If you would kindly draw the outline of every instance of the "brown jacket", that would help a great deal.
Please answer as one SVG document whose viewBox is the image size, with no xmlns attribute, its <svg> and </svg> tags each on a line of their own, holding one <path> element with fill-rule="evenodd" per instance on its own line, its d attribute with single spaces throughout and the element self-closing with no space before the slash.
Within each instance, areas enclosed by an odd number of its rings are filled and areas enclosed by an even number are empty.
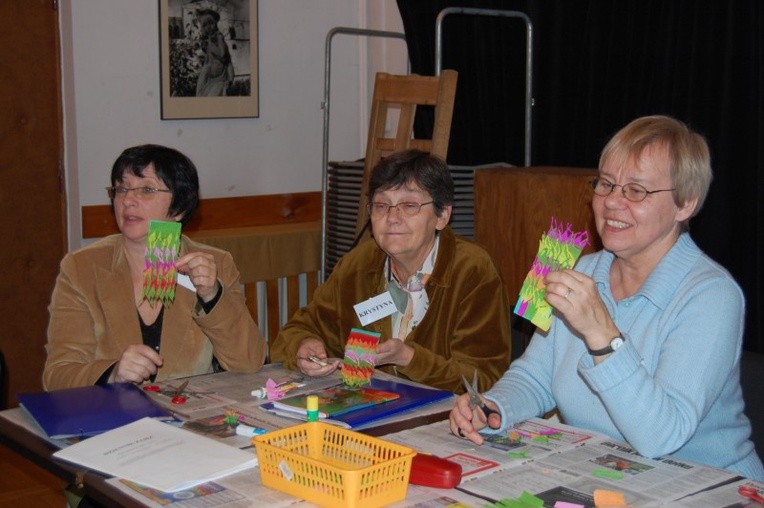
<svg viewBox="0 0 764 508">
<path fill-rule="evenodd" d="M 142 338 L 129 269 L 123 248 L 123 238 L 120 234 L 110 236 L 64 257 L 49 306 L 50 318 L 48 330 L 47 358 L 43 374 L 43 386 L 48 390 L 94 384 L 105 371 L 120 358 L 122 352 L 129 344 L 142 344 Z M 181 255 L 198 250 L 214 254 L 223 293 L 208 316 L 197 305 L 196 294 L 178 284 L 174 300 L 164 311 L 160 350 L 164 363 L 157 375 L 157 380 L 210 373 L 213 353 L 225 369 L 236 371 L 257 371 L 264 363 L 266 343 L 247 310 L 239 279 L 239 273 L 230 254 L 225 251 L 194 242 L 183 235 L 181 243 Z"/>
<path fill-rule="evenodd" d="M 430 305 L 422 321 L 406 338 L 406 344 L 416 349 L 409 367 L 382 367 L 387 371 L 425 384 L 459 393 L 463 392 L 462 374 L 471 382 L 475 368 L 478 372 L 480 391 L 487 390 L 508 369 L 510 354 L 509 306 L 503 284 L 493 261 L 484 249 L 455 235 L 448 226 L 440 234 L 441 239 L 433 272 L 426 285 Z M 280 361 L 290 368 L 296 368 L 296 353 L 301 341 L 308 337 L 316 337 L 325 341 L 328 356 L 343 358 L 345 342 L 351 328 L 360 328 L 381 333 L 382 341 L 391 337 L 391 318 L 385 318 L 362 327 L 352 306 L 387 290 L 384 269 L 386 255 L 371 238 L 359 245 L 338 262 L 328 280 L 317 289 L 310 304 L 296 313 L 283 328 L 272 346 L 271 357 L 274 362 Z"/>
</svg>

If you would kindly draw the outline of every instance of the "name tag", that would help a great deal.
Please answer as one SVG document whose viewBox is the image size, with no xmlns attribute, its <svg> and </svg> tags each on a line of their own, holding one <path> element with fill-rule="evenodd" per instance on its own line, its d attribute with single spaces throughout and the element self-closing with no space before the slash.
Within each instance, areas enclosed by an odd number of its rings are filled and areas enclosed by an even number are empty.
<svg viewBox="0 0 764 508">
<path fill-rule="evenodd" d="M 377 296 L 371 298 L 363 302 L 354 305 L 354 309 L 360 321 L 363 326 L 393 314 L 397 310 L 389 291 L 385 292 Z"/>
<path fill-rule="evenodd" d="M 189 276 L 182 274 L 178 273 L 177 276 L 177 281 L 176 279 L 177 284 L 182 286 L 186 288 L 195 293 L 196 293 L 196 289 L 191 281 Z"/>
</svg>

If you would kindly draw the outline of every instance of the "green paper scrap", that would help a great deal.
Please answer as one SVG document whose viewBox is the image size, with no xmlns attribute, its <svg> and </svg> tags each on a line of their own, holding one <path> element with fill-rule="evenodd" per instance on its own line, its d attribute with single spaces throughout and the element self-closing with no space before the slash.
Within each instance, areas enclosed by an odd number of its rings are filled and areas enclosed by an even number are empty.
<svg viewBox="0 0 764 508">
<path fill-rule="evenodd" d="M 159 301 L 166 306 L 174 300 L 177 276 L 176 261 L 179 258 L 181 230 L 180 222 L 151 221 L 146 244 L 143 292 L 144 298 L 152 305 Z"/>
<path fill-rule="evenodd" d="M 598 477 L 610 479 L 622 479 L 624 476 L 623 472 L 610 470 L 608 469 L 597 468 L 592 471 L 593 475 Z"/>
<path fill-rule="evenodd" d="M 544 502 L 541 498 L 539 498 L 532 494 L 526 491 L 524 491 L 518 499 L 520 501 L 530 506 L 538 508 L 543 508 Z"/>
<path fill-rule="evenodd" d="M 516 314 L 529 320 L 540 329 L 548 332 L 551 322 L 552 308 L 545 299 L 545 286 L 544 279 L 549 272 L 572 268 L 583 250 L 589 242 L 588 232 L 584 231 L 574 233 L 570 224 L 563 224 L 552 217 L 550 227 L 547 233 L 542 234 L 537 255 L 533 262 L 530 270 L 524 281 L 519 297 L 514 310 Z"/>
<path fill-rule="evenodd" d="M 531 440 L 535 442 L 544 444 L 548 444 L 549 440 L 550 439 L 546 436 L 542 435 L 537 435 L 539 436 L 534 436 Z"/>
<path fill-rule="evenodd" d="M 524 452 L 508 452 L 508 457 L 514 459 L 526 459 L 530 457 Z"/>
<path fill-rule="evenodd" d="M 484 506 L 491 508 L 543 508 L 544 502 L 542 499 L 526 491 L 525 491 L 517 498 L 505 498 L 500 500 L 495 503 L 486 505 Z"/>
</svg>

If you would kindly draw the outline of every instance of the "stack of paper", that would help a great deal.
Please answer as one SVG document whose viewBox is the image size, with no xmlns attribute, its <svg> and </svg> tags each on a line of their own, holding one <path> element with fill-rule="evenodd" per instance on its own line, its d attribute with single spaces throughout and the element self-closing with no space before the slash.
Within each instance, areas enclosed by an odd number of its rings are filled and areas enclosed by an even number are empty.
<svg viewBox="0 0 764 508">
<path fill-rule="evenodd" d="M 145 418 L 135 422 L 88 439 L 56 452 L 54 456 L 95 470 L 165 492 L 174 492 L 257 466 L 257 459 L 253 452 L 238 449 L 151 418 Z"/>
</svg>

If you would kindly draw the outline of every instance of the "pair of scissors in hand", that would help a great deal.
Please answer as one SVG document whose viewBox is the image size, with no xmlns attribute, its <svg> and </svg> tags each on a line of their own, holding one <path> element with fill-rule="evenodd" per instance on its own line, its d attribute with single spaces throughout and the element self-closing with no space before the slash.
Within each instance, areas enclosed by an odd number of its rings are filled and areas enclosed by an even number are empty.
<svg viewBox="0 0 764 508">
<path fill-rule="evenodd" d="M 761 496 L 756 488 L 751 486 L 744 486 L 746 485 L 738 487 L 738 493 L 743 496 L 756 502 L 764 505 L 764 497 Z"/>
<path fill-rule="evenodd" d="M 485 415 L 486 421 L 491 414 L 495 414 L 501 417 L 501 413 L 499 411 L 489 408 L 485 403 L 479 394 L 478 385 L 477 371 L 475 368 L 472 383 L 469 383 L 466 378 L 462 375 L 464 385 L 470 398 L 469 406 L 472 411 L 476 408 L 480 408 Z"/>
</svg>

